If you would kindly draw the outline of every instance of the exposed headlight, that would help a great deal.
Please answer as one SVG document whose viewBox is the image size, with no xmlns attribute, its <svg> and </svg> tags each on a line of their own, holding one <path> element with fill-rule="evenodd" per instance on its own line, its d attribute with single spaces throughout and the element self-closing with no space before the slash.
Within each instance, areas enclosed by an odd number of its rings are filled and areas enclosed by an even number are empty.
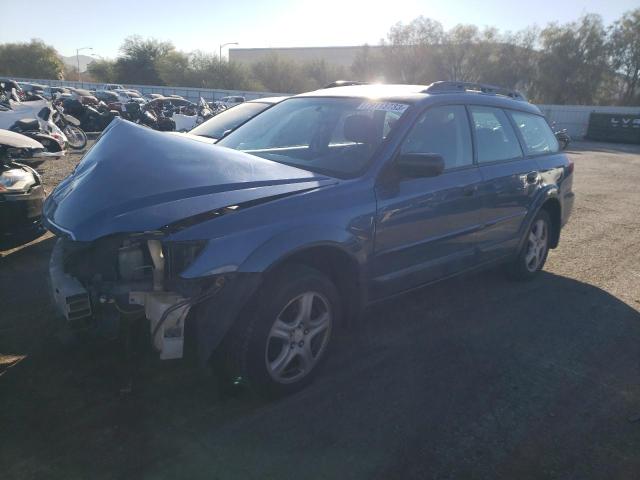
<svg viewBox="0 0 640 480">
<path fill-rule="evenodd" d="M 169 278 L 177 276 L 189 266 L 196 259 L 203 249 L 207 242 L 205 239 L 200 241 L 174 242 L 165 242 L 163 245 L 163 255 L 165 259 L 165 269 L 166 273 Z"/>
<path fill-rule="evenodd" d="M 28 191 L 32 186 L 36 184 L 36 180 L 34 176 L 31 172 L 20 169 L 11 169 L 5 171 L 0 174 L 0 192 L 19 192 Z"/>
</svg>

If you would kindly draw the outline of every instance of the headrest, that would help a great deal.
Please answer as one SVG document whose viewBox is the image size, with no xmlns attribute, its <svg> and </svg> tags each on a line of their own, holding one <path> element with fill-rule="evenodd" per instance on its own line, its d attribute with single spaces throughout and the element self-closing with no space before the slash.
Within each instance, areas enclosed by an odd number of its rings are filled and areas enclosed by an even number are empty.
<svg viewBox="0 0 640 480">
<path fill-rule="evenodd" d="M 358 143 L 370 144 L 375 143 L 375 127 L 373 119 L 370 116 L 354 114 L 356 115 L 351 115 L 345 118 L 344 127 L 344 136 L 346 140 Z"/>
</svg>

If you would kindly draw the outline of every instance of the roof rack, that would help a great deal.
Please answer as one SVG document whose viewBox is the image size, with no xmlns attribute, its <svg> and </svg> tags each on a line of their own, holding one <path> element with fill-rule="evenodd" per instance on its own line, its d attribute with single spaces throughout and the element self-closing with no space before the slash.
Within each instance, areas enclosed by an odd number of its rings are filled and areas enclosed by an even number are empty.
<svg viewBox="0 0 640 480">
<path fill-rule="evenodd" d="M 338 87 L 343 86 L 365 85 L 367 85 L 370 83 L 362 81 L 346 80 L 337 80 L 321 88 L 321 89 L 325 89 Z"/>
<path fill-rule="evenodd" d="M 422 93 L 441 93 L 464 92 L 472 92 L 493 95 L 503 96 L 522 101 L 527 101 L 526 97 L 518 91 L 492 85 L 469 82 L 438 81 L 433 83 L 426 88 Z"/>
</svg>

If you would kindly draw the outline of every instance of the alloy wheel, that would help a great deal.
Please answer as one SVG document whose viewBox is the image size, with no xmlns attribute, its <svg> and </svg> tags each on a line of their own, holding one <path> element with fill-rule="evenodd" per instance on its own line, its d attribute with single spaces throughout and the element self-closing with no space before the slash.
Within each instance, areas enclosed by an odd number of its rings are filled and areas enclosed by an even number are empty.
<svg viewBox="0 0 640 480">
<path fill-rule="evenodd" d="M 548 243 L 548 228 L 546 222 L 542 219 L 538 219 L 533 224 L 527 239 L 527 250 L 524 258 L 527 271 L 534 272 L 540 268 L 544 261 L 547 253 Z"/>
<path fill-rule="evenodd" d="M 333 319 L 330 304 L 324 296 L 317 292 L 310 291 L 301 294 L 290 301 L 279 313 L 270 330 L 265 351 L 265 359 L 267 370 L 272 378 L 279 383 L 293 383 L 302 379 L 315 367 L 327 347 L 331 333 Z"/>
</svg>

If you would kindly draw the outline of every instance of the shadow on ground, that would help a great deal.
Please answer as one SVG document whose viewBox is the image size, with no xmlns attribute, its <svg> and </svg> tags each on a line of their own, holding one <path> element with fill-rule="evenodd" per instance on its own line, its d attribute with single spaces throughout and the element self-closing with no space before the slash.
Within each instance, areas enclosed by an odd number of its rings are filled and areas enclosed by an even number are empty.
<svg viewBox="0 0 640 480">
<path fill-rule="evenodd" d="M 273 403 L 262 403 L 241 392 L 235 396 L 219 393 L 215 382 L 183 363 L 161 363 L 150 353 L 143 354 L 135 372 L 133 393 L 122 398 L 119 350 L 115 344 L 89 340 L 78 346 L 64 347 L 56 339 L 57 328 L 47 296 L 46 260 L 53 241 L 47 239 L 0 260 L 0 312 L 0 354 L 27 357 L 0 374 L 0 464 L 4 478 L 93 478 L 212 479 L 261 478 L 382 478 L 635 478 L 640 470 L 639 346 L 640 314 L 597 287 L 548 273 L 531 283 L 509 283 L 497 270 L 456 279 L 380 304 L 366 314 L 364 321 L 343 335 L 318 381 L 302 393 Z"/>
</svg>

